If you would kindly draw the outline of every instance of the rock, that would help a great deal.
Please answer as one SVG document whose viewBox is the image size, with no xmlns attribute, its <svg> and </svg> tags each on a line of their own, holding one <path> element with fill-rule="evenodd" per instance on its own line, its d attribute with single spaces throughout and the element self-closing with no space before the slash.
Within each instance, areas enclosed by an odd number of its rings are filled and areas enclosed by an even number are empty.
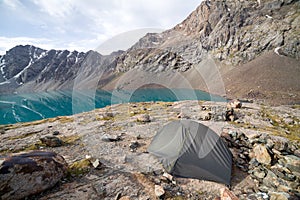
<svg viewBox="0 0 300 200">
<path fill-rule="evenodd" d="M 203 112 L 200 112 L 199 120 L 205 120 L 206 121 L 211 119 L 211 117 L 212 117 L 210 112 L 206 111 L 201 111 Z"/>
<path fill-rule="evenodd" d="M 225 120 L 228 121 L 234 121 L 236 118 L 237 120 L 237 118 L 234 112 L 233 108 L 231 108 L 231 109 L 226 111 L 225 114 Z"/>
<path fill-rule="evenodd" d="M 130 151 L 135 152 L 136 150 L 140 145 L 138 142 L 139 141 L 131 141 L 131 143 L 129 145 Z"/>
<path fill-rule="evenodd" d="M 67 164 L 63 157 L 53 152 L 33 151 L 32 152 L 17 154 L 7 157 L 1 157 L 0 167 L 0 199 L 21 199 L 31 195 L 39 193 L 54 186 L 65 174 L 67 169 Z"/>
<path fill-rule="evenodd" d="M 290 199 L 290 195 L 288 193 L 284 192 L 270 192 L 269 194 L 270 196 L 270 200 L 288 200 Z"/>
<path fill-rule="evenodd" d="M 137 121 L 140 122 L 146 123 L 147 122 L 151 122 L 150 116 L 148 114 L 145 114 L 141 115 L 137 117 Z"/>
<path fill-rule="evenodd" d="M 220 199 L 223 200 L 238 200 L 237 196 L 232 192 L 226 188 L 221 188 L 220 191 Z"/>
<path fill-rule="evenodd" d="M 114 116 L 114 114 L 110 112 L 107 112 L 103 113 L 99 115 L 99 119 L 104 120 L 109 120 L 113 118 Z"/>
<path fill-rule="evenodd" d="M 102 141 L 107 142 L 115 142 L 121 140 L 121 137 L 119 136 L 107 134 L 104 134 L 101 138 Z"/>
<path fill-rule="evenodd" d="M 227 107 L 228 109 L 241 108 L 242 106 L 242 104 L 239 100 L 235 99 L 233 100 L 232 100 L 227 103 Z"/>
<path fill-rule="evenodd" d="M 162 186 L 158 185 L 155 185 L 154 191 L 156 196 L 156 197 L 161 198 L 165 193 L 165 192 Z"/>
<path fill-rule="evenodd" d="M 292 125 L 294 124 L 294 120 L 291 118 L 284 118 L 283 120 L 285 124 Z"/>
<path fill-rule="evenodd" d="M 128 196 L 124 196 L 119 199 L 120 200 L 130 200 L 130 197 Z"/>
<path fill-rule="evenodd" d="M 294 155 L 300 158 L 300 149 L 298 149 L 294 151 Z"/>
<path fill-rule="evenodd" d="M 97 168 L 100 164 L 100 163 L 99 159 L 94 160 L 96 161 L 91 162 L 94 168 Z"/>
<path fill-rule="evenodd" d="M 180 112 L 177 116 L 177 118 L 184 119 L 189 119 L 190 117 L 185 114 L 186 113 Z"/>
<path fill-rule="evenodd" d="M 258 193 L 250 194 L 247 198 L 247 200 L 268 200 L 269 198 L 268 194 L 267 193 L 259 192 Z"/>
<path fill-rule="evenodd" d="M 279 151 L 288 151 L 288 144 L 289 140 L 286 138 L 278 136 L 270 136 L 270 138 L 274 144 L 273 148 Z"/>
<path fill-rule="evenodd" d="M 257 169 L 255 171 L 254 169 L 253 175 L 258 178 L 261 179 L 263 179 L 265 176 L 266 175 L 265 172 Z"/>
<path fill-rule="evenodd" d="M 40 140 L 42 143 L 49 147 L 58 147 L 62 146 L 63 142 L 62 140 L 55 136 L 51 136 L 49 135 L 47 136 L 41 137 Z"/>
<path fill-rule="evenodd" d="M 173 181 L 173 176 L 168 173 L 164 172 L 162 176 L 164 177 L 171 182 Z"/>
<path fill-rule="evenodd" d="M 263 164 L 268 165 L 271 163 L 271 157 L 269 153 L 268 152 L 267 148 L 262 144 L 260 144 L 256 145 L 253 149 L 254 155 L 256 159 L 258 162 Z"/>
<path fill-rule="evenodd" d="M 287 155 L 285 156 L 281 159 L 280 159 L 279 163 L 281 163 L 287 168 L 293 172 L 295 172 L 300 173 L 300 158 L 296 156 L 292 155 Z"/>
<path fill-rule="evenodd" d="M 280 185 L 280 181 L 279 179 L 272 171 L 268 170 L 267 172 L 267 176 L 263 179 L 263 182 L 264 186 L 271 188 L 274 187 L 272 188 L 276 188 Z"/>
<path fill-rule="evenodd" d="M 53 136 L 59 135 L 61 133 L 58 131 L 54 131 L 53 134 Z"/>
</svg>

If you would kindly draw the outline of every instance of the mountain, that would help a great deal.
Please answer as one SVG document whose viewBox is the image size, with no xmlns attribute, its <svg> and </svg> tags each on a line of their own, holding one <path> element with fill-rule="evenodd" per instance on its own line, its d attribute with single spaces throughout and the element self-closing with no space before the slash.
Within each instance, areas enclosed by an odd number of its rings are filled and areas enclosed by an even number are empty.
<svg viewBox="0 0 300 200">
<path fill-rule="evenodd" d="M 135 44 L 125 52 L 117 52 L 108 56 L 104 56 L 94 51 L 85 53 L 51 50 L 47 51 L 31 46 L 18 46 L 8 51 L 5 55 L 1 57 L 0 92 L 20 92 L 77 88 L 81 89 L 88 88 L 94 89 L 99 88 L 112 90 L 117 89 L 135 89 L 143 87 L 194 88 L 229 97 L 250 98 L 258 98 L 277 103 L 291 103 L 300 102 L 300 85 L 299 81 L 300 73 L 300 2 L 296 0 L 274 0 L 212 1 L 206 0 L 181 23 L 169 30 L 159 33 L 148 33 Z"/>
<path fill-rule="evenodd" d="M 161 33 L 147 35 L 131 48 L 121 55 L 117 70 L 130 73 L 136 68 L 154 72 L 158 70 L 162 77 L 161 71 L 176 71 L 171 75 L 167 74 L 157 82 L 167 87 L 172 86 L 178 87 L 187 86 L 200 89 L 214 93 L 231 97 L 248 98 L 262 98 L 271 101 L 290 103 L 295 102 L 300 102 L 300 61 L 300 1 L 267 0 L 263 1 L 205 1 L 181 23 L 177 25 L 172 29 Z M 130 80 L 132 87 L 138 87 L 136 81 Z M 174 83 L 169 77 L 176 77 Z M 187 80 L 188 84 L 182 84 Z M 124 84 L 124 88 L 130 86 Z"/>
<path fill-rule="evenodd" d="M 67 50 L 49 50 L 49 51 L 29 45 L 23 46 L 19 45 L 6 52 L 6 54 L 0 57 L 0 93 L 23 92 L 29 92 L 49 90 L 68 89 L 72 89 L 75 81 L 78 88 L 89 88 L 95 85 L 97 86 L 100 80 L 95 78 L 102 73 L 106 73 L 107 78 L 110 76 L 111 66 L 115 58 L 121 52 L 117 52 L 109 56 L 103 56 L 97 52 L 93 51 L 89 51 L 86 53 L 75 51 L 71 52 Z"/>
</svg>

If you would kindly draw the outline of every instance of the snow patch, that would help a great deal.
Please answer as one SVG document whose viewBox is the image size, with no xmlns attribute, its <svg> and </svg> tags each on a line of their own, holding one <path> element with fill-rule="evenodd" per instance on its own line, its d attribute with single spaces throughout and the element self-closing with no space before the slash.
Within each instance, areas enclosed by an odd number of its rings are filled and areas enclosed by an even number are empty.
<svg viewBox="0 0 300 200">
<path fill-rule="evenodd" d="M 30 67 L 33 62 L 33 60 L 30 56 L 30 60 L 27 66 L 21 71 L 16 75 L 15 74 L 14 78 L 18 78 L 22 73 Z"/>
<path fill-rule="evenodd" d="M 0 83 L 0 85 L 2 85 L 9 84 L 11 82 L 8 80 L 5 81 Z"/>
<path fill-rule="evenodd" d="M 68 59 L 71 55 L 72 57 L 72 52 L 68 52 L 70 53 L 67 55 L 67 57 Z"/>
<path fill-rule="evenodd" d="M 6 67 L 5 63 L 5 59 L 2 57 L 1 56 L 0 65 L 0 69 L 2 76 L 6 81 L 7 79 L 4 74 L 5 74 L 4 69 Z"/>
<path fill-rule="evenodd" d="M 47 54 L 46 52 L 42 52 L 39 56 L 35 56 L 37 55 L 35 54 L 34 58 L 37 60 L 42 58 L 43 57 Z"/>
</svg>

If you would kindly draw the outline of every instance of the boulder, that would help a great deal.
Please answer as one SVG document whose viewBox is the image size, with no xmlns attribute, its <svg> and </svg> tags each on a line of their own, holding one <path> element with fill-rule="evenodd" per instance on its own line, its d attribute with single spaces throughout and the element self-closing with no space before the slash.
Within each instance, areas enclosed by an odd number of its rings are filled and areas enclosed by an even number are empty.
<svg viewBox="0 0 300 200">
<path fill-rule="evenodd" d="M 288 200 L 290 199 L 290 195 L 288 193 L 284 192 L 270 192 L 269 194 L 270 196 L 270 200 Z"/>
<path fill-rule="evenodd" d="M 254 155 L 257 161 L 262 164 L 268 165 L 270 164 L 272 159 L 271 158 L 270 154 L 269 154 L 267 149 L 264 144 L 260 144 L 256 145 L 253 149 Z"/>
<path fill-rule="evenodd" d="M 165 192 L 162 186 L 158 185 L 157 186 L 156 184 L 154 189 L 156 197 L 161 198 L 165 193 Z"/>
<path fill-rule="evenodd" d="M 205 111 L 201 111 L 203 112 L 200 112 L 199 120 L 204 120 L 202 121 L 206 120 L 204 121 L 209 120 L 213 117 L 212 116 L 211 112 Z"/>
<path fill-rule="evenodd" d="M 280 158 L 279 163 L 283 164 L 284 166 L 293 172 L 300 173 L 300 158 L 296 156 L 292 155 L 288 155 L 284 156 L 281 160 Z"/>
<path fill-rule="evenodd" d="M 137 117 L 137 121 L 140 122 L 146 123 L 147 122 L 151 122 L 150 116 L 147 114 L 143 114 Z"/>
<path fill-rule="evenodd" d="M 47 146 L 52 147 L 57 147 L 62 146 L 63 142 L 62 140 L 55 136 L 49 135 L 47 136 L 42 137 L 41 136 L 40 141 Z"/>
<path fill-rule="evenodd" d="M 225 120 L 228 121 L 233 121 L 237 119 L 237 118 L 235 114 L 233 109 L 231 107 L 231 109 L 226 111 L 225 114 Z"/>
<path fill-rule="evenodd" d="M 101 138 L 102 141 L 107 142 L 114 142 L 122 140 L 120 139 L 122 138 L 118 135 L 116 135 L 104 134 Z"/>
<path fill-rule="evenodd" d="M 273 147 L 275 149 L 279 151 L 288 151 L 288 146 L 289 140 L 286 138 L 278 136 L 270 136 L 270 138 L 274 144 Z"/>
<path fill-rule="evenodd" d="M 228 109 L 241 108 L 242 106 L 242 104 L 239 100 L 235 99 L 233 100 L 232 100 L 227 103 L 227 107 Z"/>
<path fill-rule="evenodd" d="M 271 189 L 272 188 L 277 188 L 280 184 L 280 180 L 272 171 L 268 170 L 267 172 L 267 176 L 263 179 L 263 185 Z"/>
<path fill-rule="evenodd" d="M 226 188 L 221 188 L 220 191 L 220 199 L 223 200 L 238 200 L 238 197 L 232 192 L 228 189 Z"/>
<path fill-rule="evenodd" d="M 139 141 L 133 140 L 135 141 L 131 141 L 129 145 L 130 151 L 135 152 L 140 145 L 138 142 Z"/>
<path fill-rule="evenodd" d="M 67 164 L 63 157 L 53 152 L 35 151 L 30 152 L 16 154 L 6 157 L 0 157 L 0 199 L 21 199 L 31 195 L 39 193 L 54 186 L 66 173 L 67 169 Z"/>
</svg>

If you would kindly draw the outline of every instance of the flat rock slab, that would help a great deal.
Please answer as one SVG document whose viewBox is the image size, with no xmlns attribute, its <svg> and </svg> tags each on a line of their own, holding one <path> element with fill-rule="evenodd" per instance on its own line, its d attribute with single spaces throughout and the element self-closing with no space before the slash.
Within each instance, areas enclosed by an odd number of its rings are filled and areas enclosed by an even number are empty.
<svg viewBox="0 0 300 200">
<path fill-rule="evenodd" d="M 53 152 L 37 151 L 32 151 L 32 152 L 16 154 L 10 156 L 4 157 L 0 157 L 0 199 L 21 199 L 30 195 L 36 194 L 54 186 L 64 175 L 67 169 L 67 164 L 63 157 Z"/>
</svg>

